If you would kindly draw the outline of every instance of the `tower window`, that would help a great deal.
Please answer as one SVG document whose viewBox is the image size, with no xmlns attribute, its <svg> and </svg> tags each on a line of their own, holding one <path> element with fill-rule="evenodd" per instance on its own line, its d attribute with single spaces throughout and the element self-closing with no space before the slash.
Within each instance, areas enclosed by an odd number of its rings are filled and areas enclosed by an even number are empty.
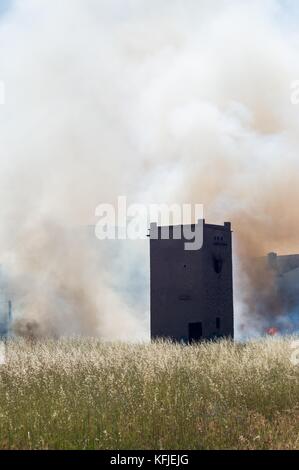
<svg viewBox="0 0 299 470">
<path fill-rule="evenodd" d="M 214 271 L 218 274 L 220 274 L 222 270 L 223 261 L 219 258 L 214 258 L 213 261 Z"/>
<path fill-rule="evenodd" d="M 220 329 L 220 319 L 218 316 L 216 319 L 216 329 Z"/>
</svg>

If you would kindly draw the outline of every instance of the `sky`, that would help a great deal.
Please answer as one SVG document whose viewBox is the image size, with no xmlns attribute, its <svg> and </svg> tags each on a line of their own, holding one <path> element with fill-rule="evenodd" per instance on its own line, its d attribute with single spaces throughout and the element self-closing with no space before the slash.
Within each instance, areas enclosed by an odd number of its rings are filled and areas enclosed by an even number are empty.
<svg viewBox="0 0 299 470">
<path fill-rule="evenodd" d="M 297 0 L 278 0 L 274 3 L 276 3 L 279 9 L 280 6 L 280 11 L 277 17 L 278 21 L 284 22 L 295 27 L 296 23 L 299 18 L 299 5 Z M 0 14 L 9 11 L 13 4 L 15 0 L 0 0 Z M 121 4 L 125 2 L 118 1 L 118 7 L 119 13 L 121 10 Z M 184 2 L 185 6 L 189 2 Z M 284 14 L 281 17 L 281 11 Z M 220 2 L 223 0 L 219 0 Z M 22 0 L 25 1 L 27 0 Z"/>
<path fill-rule="evenodd" d="M 11 5 L 11 0 L 0 0 L 0 14 L 2 14 L 7 11 L 8 11 Z"/>
<path fill-rule="evenodd" d="M 127 195 L 131 202 L 179 202 L 204 203 L 208 221 L 219 223 L 232 219 L 235 232 L 237 265 L 242 254 L 256 256 L 275 250 L 286 252 L 296 249 L 298 228 L 296 218 L 297 208 L 289 202 L 298 200 L 296 175 L 298 171 L 298 109 L 290 104 L 290 82 L 299 78 L 298 2 L 273 0 L 56 0 L 0 0 L 0 77 L 6 84 L 6 104 L 0 108 L 0 257 L 7 267 L 12 284 L 19 295 L 17 310 L 25 322 L 37 321 L 43 330 L 88 334 L 96 330 L 105 337 L 141 335 L 148 315 L 148 245 L 99 249 L 100 262 L 94 262 L 94 250 L 83 237 L 72 237 L 70 227 L 96 222 L 93 209 L 101 202 L 115 202 L 118 195 Z M 247 299 L 238 298 L 238 318 L 248 314 Z M 252 281 L 246 271 L 242 292 L 245 284 Z"/>
<path fill-rule="evenodd" d="M 278 15 L 278 19 L 287 21 L 291 24 L 295 23 L 299 17 L 299 5 L 297 0 L 278 0 L 274 3 L 276 3 L 279 9 L 279 6 L 281 10 L 286 17 L 282 19 L 281 14 Z M 0 14 L 1 14 L 7 11 L 12 7 L 15 0 L 0 0 Z M 121 5 L 125 2 L 118 1 L 117 9 L 121 12 Z M 184 2 L 185 8 L 188 2 Z M 220 2 L 223 0 L 219 0 Z M 22 0 L 25 1 L 27 0 Z M 139 2 L 134 2 L 137 3 Z"/>
</svg>

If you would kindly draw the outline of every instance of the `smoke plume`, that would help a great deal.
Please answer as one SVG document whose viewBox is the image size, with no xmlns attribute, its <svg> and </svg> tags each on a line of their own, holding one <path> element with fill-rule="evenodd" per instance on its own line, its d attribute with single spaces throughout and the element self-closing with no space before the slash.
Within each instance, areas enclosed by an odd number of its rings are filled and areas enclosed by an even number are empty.
<svg viewBox="0 0 299 470">
<path fill-rule="evenodd" d="M 148 244 L 100 244 L 86 226 L 97 223 L 93 213 L 100 202 L 115 203 L 117 195 L 127 195 L 132 202 L 204 203 L 206 220 L 215 223 L 231 220 L 234 228 L 236 313 L 239 324 L 246 322 L 253 330 L 260 319 L 255 310 L 252 293 L 268 287 L 265 277 L 252 270 L 251 259 L 273 251 L 281 253 L 298 252 L 298 232 L 299 108 L 291 104 L 291 82 L 299 77 L 299 41 L 290 21 L 295 3 L 275 0 L 200 0 L 62 0 L 58 1 L 12 0 L 0 17 L 0 78 L 6 85 L 6 103 L 0 107 L 0 216 L 0 252 L 15 302 L 16 331 L 36 335 L 95 334 L 108 338 L 137 338 L 146 336 Z"/>
</svg>

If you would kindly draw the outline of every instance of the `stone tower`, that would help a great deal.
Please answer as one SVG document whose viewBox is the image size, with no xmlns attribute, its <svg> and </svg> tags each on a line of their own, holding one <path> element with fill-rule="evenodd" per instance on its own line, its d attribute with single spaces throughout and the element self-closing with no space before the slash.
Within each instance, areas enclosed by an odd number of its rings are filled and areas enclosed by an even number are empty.
<svg viewBox="0 0 299 470">
<path fill-rule="evenodd" d="M 150 281 L 151 339 L 168 338 L 177 341 L 191 342 L 222 337 L 233 337 L 234 333 L 233 316 L 233 286 L 232 263 L 232 239 L 231 224 L 227 222 L 222 225 L 206 224 L 203 219 L 196 224 L 187 226 L 192 231 L 201 223 L 203 246 L 197 250 L 186 250 L 186 238 L 182 235 L 179 240 L 174 234 L 174 230 L 179 227 L 180 231 L 184 226 L 166 227 L 169 232 L 169 236 L 167 240 L 163 234 L 165 227 L 159 227 L 155 224 L 151 224 L 150 235 Z"/>
</svg>

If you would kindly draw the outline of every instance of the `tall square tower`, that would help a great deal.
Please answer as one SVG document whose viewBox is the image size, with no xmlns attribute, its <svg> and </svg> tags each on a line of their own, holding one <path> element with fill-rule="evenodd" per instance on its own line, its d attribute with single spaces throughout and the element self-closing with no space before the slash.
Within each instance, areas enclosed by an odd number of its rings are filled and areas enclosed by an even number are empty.
<svg viewBox="0 0 299 470">
<path fill-rule="evenodd" d="M 232 259 L 232 238 L 231 225 L 228 221 L 222 225 L 206 224 L 204 220 L 197 222 L 202 224 L 203 236 L 203 244 L 200 249 L 193 251 L 186 250 L 186 240 L 183 235 L 179 240 L 173 236 L 175 227 L 169 227 L 169 236 L 167 240 L 162 234 L 165 227 L 159 227 L 155 224 L 151 224 L 150 235 L 150 293 L 151 339 L 167 338 L 177 341 L 191 342 L 222 337 L 233 337 L 234 333 L 233 314 L 233 282 Z M 190 225 L 189 230 L 195 230 L 195 225 Z"/>
</svg>

